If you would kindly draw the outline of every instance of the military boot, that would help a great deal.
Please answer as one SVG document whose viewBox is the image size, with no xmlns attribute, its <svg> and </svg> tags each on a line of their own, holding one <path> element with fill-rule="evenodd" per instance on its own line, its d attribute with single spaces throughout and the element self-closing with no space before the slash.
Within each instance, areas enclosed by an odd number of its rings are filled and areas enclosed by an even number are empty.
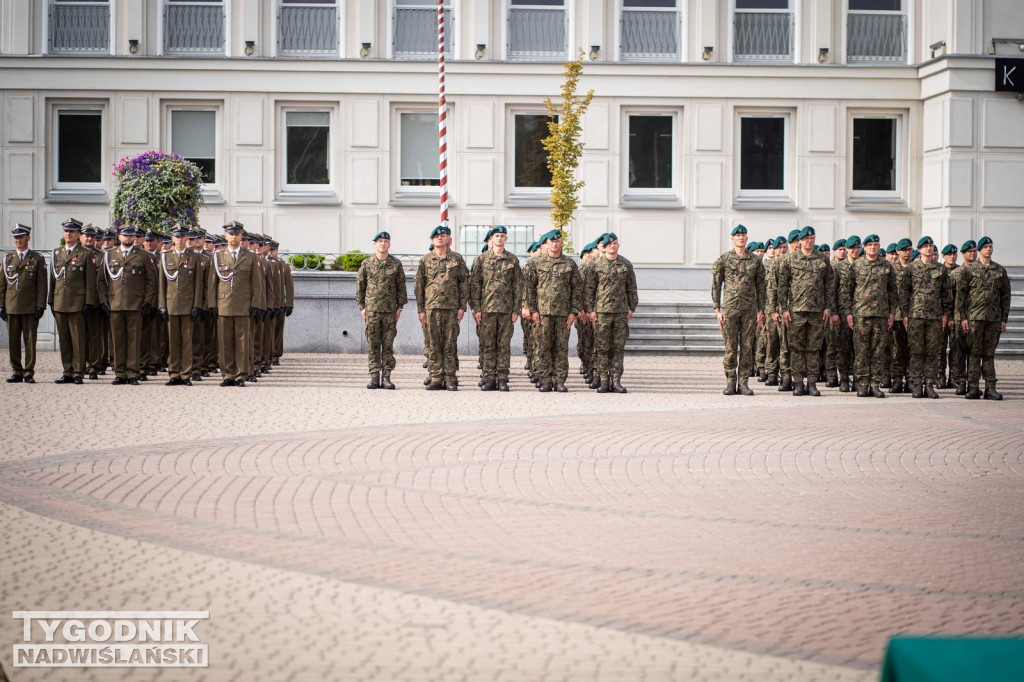
<svg viewBox="0 0 1024 682">
<path fill-rule="evenodd" d="M 587 368 L 585 364 L 581 364 L 579 371 L 580 375 L 585 375 L 587 372 Z"/>
<path fill-rule="evenodd" d="M 551 382 L 547 380 L 541 380 L 538 384 L 538 388 L 539 392 L 551 392 L 552 390 Z"/>
<path fill-rule="evenodd" d="M 925 398 L 924 391 L 923 382 L 920 381 L 913 384 L 913 389 L 912 398 Z"/>
<path fill-rule="evenodd" d="M 936 392 L 934 384 L 928 383 L 925 388 L 925 394 L 927 398 L 933 399 L 937 399 L 941 396 Z"/>
<path fill-rule="evenodd" d="M 497 390 L 501 392 L 508 392 L 509 390 L 508 384 L 506 379 L 497 379 L 496 384 Z"/>
<path fill-rule="evenodd" d="M 795 387 L 794 388 L 794 383 L 791 375 L 785 378 L 781 383 L 778 390 L 781 392 L 793 391 Z"/>
<path fill-rule="evenodd" d="M 891 388 L 890 393 L 894 394 L 898 394 L 903 392 L 904 385 L 902 379 L 897 378 L 893 383 Z"/>
<path fill-rule="evenodd" d="M 484 380 L 481 384 L 481 391 L 496 391 L 497 389 L 496 380 L 489 378 Z"/>
<path fill-rule="evenodd" d="M 1003 400 L 1003 395 L 996 391 L 996 382 L 986 382 L 985 392 L 983 398 L 986 400 Z"/>
<path fill-rule="evenodd" d="M 396 386 L 391 382 L 389 374 L 382 374 L 381 381 L 381 389 L 394 390 Z"/>
<path fill-rule="evenodd" d="M 743 379 L 737 383 L 736 388 L 736 392 L 741 395 L 748 396 L 753 396 L 754 392 L 749 388 L 748 381 Z"/>
<path fill-rule="evenodd" d="M 937 378 L 936 385 L 937 389 L 943 389 L 948 388 L 947 383 L 947 378 L 945 372 L 940 372 Z"/>
<path fill-rule="evenodd" d="M 553 383 L 552 390 L 555 392 L 559 392 L 563 393 L 568 392 L 568 389 L 562 381 L 558 381 Z"/>
<path fill-rule="evenodd" d="M 966 381 L 961 380 L 957 383 L 956 390 L 956 395 L 961 396 L 965 395 L 967 392 L 967 388 Z"/>
<path fill-rule="evenodd" d="M 795 382 L 793 390 L 793 395 L 798 397 L 807 395 L 807 392 L 802 376 L 799 381 Z"/>
<path fill-rule="evenodd" d="M 863 383 L 857 387 L 856 395 L 860 398 L 870 397 L 870 387 L 867 383 Z"/>
<path fill-rule="evenodd" d="M 879 398 L 886 398 L 886 394 L 882 390 L 880 386 L 872 386 L 870 390 L 872 397 Z"/>
<path fill-rule="evenodd" d="M 835 388 L 839 386 L 839 382 L 837 372 L 834 370 L 828 373 L 826 384 L 826 388 Z"/>
<path fill-rule="evenodd" d="M 623 394 L 627 393 L 627 389 L 622 386 L 620 378 L 613 378 L 611 382 L 611 390 L 616 393 Z"/>
<path fill-rule="evenodd" d="M 880 388 L 886 389 L 888 388 L 892 388 L 893 384 L 890 374 L 885 374 L 880 384 Z"/>
<path fill-rule="evenodd" d="M 723 391 L 723 395 L 731 396 L 736 394 L 736 377 L 727 377 L 727 382 L 726 387 Z"/>
<path fill-rule="evenodd" d="M 449 381 L 444 382 L 444 386 L 447 391 L 458 391 L 458 382 L 455 380 Z"/>
<path fill-rule="evenodd" d="M 422 364 L 422 368 L 427 368 L 428 366 L 428 361 L 425 360 Z"/>
<path fill-rule="evenodd" d="M 483 375 L 482 374 L 478 382 L 478 387 L 483 387 L 487 381 L 487 378 Z"/>
<path fill-rule="evenodd" d="M 764 383 L 768 380 L 768 376 L 765 370 L 760 370 L 757 380 L 760 383 Z"/>
<path fill-rule="evenodd" d="M 426 378 L 424 379 L 423 384 L 424 386 L 428 386 L 432 383 L 432 379 L 431 375 L 428 374 Z"/>
<path fill-rule="evenodd" d="M 375 374 L 371 376 L 371 380 L 367 385 L 367 389 L 380 389 L 380 383 L 379 374 Z"/>
<path fill-rule="evenodd" d="M 611 384 L 610 379 L 606 378 L 601 381 L 599 386 L 597 389 L 597 393 L 607 393 L 611 392 Z"/>
<path fill-rule="evenodd" d="M 826 378 L 824 369 L 820 369 L 818 374 L 817 381 L 824 382 L 826 381 Z"/>
<path fill-rule="evenodd" d="M 598 373 L 596 371 L 592 373 L 592 380 L 587 388 L 591 389 L 598 389 L 601 384 L 601 379 Z"/>
<path fill-rule="evenodd" d="M 768 375 L 764 385 L 768 386 L 778 386 L 779 382 L 777 374 L 773 373 Z"/>
<path fill-rule="evenodd" d="M 982 394 L 977 384 L 970 384 L 966 393 L 965 396 L 966 399 L 976 400 L 981 398 Z"/>
<path fill-rule="evenodd" d="M 444 383 L 439 380 L 431 380 L 426 387 L 426 390 L 433 391 L 444 390 Z"/>
<path fill-rule="evenodd" d="M 839 391 L 845 393 L 850 392 L 850 384 L 848 378 L 843 377 L 839 384 Z"/>
<path fill-rule="evenodd" d="M 815 397 L 820 397 L 821 395 L 820 391 L 816 388 L 816 383 L 813 381 L 808 381 L 806 391 L 807 395 Z"/>
</svg>

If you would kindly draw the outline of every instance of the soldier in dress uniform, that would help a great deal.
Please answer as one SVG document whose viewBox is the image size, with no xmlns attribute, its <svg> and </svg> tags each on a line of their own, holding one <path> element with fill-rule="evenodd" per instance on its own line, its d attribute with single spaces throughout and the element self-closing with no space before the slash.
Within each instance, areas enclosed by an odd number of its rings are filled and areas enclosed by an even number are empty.
<svg viewBox="0 0 1024 682">
<path fill-rule="evenodd" d="M 459 327 L 469 299 L 469 273 L 461 256 L 450 249 L 450 229 L 444 226 L 436 226 L 430 236 L 434 248 L 421 258 L 414 283 L 419 320 L 426 325 L 429 350 L 428 366 L 431 380 L 426 390 L 457 390 L 457 342 Z"/>
<path fill-rule="evenodd" d="M 1011 304 L 1011 286 L 1005 268 L 992 260 L 994 246 L 991 237 L 983 236 L 977 242 L 978 259 L 963 268 L 958 285 L 956 301 L 963 331 L 968 335 L 969 349 L 966 399 L 976 399 L 981 397 L 979 381 L 983 376 L 985 383 L 984 400 L 1002 400 L 1002 396 L 996 389 L 997 378 L 994 361 L 994 355 L 1001 333 L 1005 332 Z"/>
<path fill-rule="evenodd" d="M 283 345 L 285 318 L 292 314 L 294 303 L 294 286 L 291 267 L 287 261 L 279 259 L 278 253 L 280 245 L 277 241 L 271 241 L 271 256 L 273 260 L 277 261 L 281 272 L 282 282 L 282 296 L 283 314 L 279 314 L 275 322 L 275 331 L 273 356 L 272 365 L 279 365 L 283 354 Z"/>
<path fill-rule="evenodd" d="M 202 312 L 206 281 L 206 272 L 201 255 L 187 247 L 189 230 L 178 224 L 172 232 L 173 249 L 159 254 L 160 270 L 158 301 L 160 315 L 166 324 L 168 341 L 168 386 L 182 385 L 191 386 L 193 373 L 197 370 L 194 366 L 193 339 L 197 328 L 195 324 Z"/>
<path fill-rule="evenodd" d="M 507 230 L 502 224 L 491 228 L 484 239 L 491 247 L 474 261 L 470 285 L 470 302 L 477 325 L 483 378 L 482 390 L 507 392 L 511 358 L 511 338 L 522 307 L 522 270 L 517 257 L 505 249 Z"/>
<path fill-rule="evenodd" d="M 156 309 L 158 285 L 155 265 L 150 254 L 135 245 L 137 238 L 144 236 L 142 230 L 129 226 L 123 226 L 120 233 L 121 246 L 105 252 L 98 280 L 99 299 L 105 310 L 109 311 L 113 341 L 112 345 L 115 371 L 114 385 L 137 385 L 142 375 L 141 363 L 143 319 L 150 316 L 151 311 Z"/>
<path fill-rule="evenodd" d="M 730 234 L 735 248 L 719 256 L 712 267 L 712 300 L 719 327 L 725 342 L 724 369 L 727 383 L 723 395 L 754 395 L 748 384 L 757 329 L 763 325 L 766 298 L 765 271 L 763 262 L 746 251 L 747 229 L 744 225 L 736 225 Z"/>
<path fill-rule="evenodd" d="M 537 326 L 535 338 L 536 347 L 534 372 L 538 379 L 538 389 L 542 392 L 568 392 L 565 383 L 568 372 L 568 343 L 570 332 L 577 315 L 586 312 L 583 297 L 583 283 L 576 263 L 568 256 L 562 253 L 563 238 L 560 229 L 553 229 L 542 237 L 544 251 L 524 274 L 529 311 L 534 322 Z"/>
<path fill-rule="evenodd" d="M 207 377 L 218 368 L 218 347 L 216 334 L 217 326 L 216 320 L 212 309 L 216 303 L 209 300 L 204 295 L 204 306 L 201 316 L 202 342 L 202 356 L 199 361 L 200 373 L 201 378 Z M 221 237 L 216 237 L 207 233 L 204 237 L 201 266 L 205 273 L 206 285 L 209 289 L 210 280 L 215 277 L 212 266 L 214 253 L 219 248 L 226 248 L 226 241 Z"/>
<path fill-rule="evenodd" d="M 0 280 L 0 319 L 7 323 L 10 362 L 13 373 L 6 381 L 10 383 L 35 383 L 34 376 L 38 322 L 41 318 L 47 304 L 48 285 L 45 260 L 39 253 L 28 249 L 32 228 L 17 223 L 12 232 L 16 248 L 4 255 L 2 264 L 3 276 Z M 22 357 L 22 346 L 24 346 L 24 361 Z"/>
<path fill-rule="evenodd" d="M 162 330 L 166 330 L 166 326 L 160 318 L 157 305 L 154 304 L 147 319 L 144 319 L 141 356 L 142 370 L 142 376 L 156 376 L 162 364 L 162 359 L 160 354 Z M 144 236 L 144 249 L 152 260 L 156 274 L 156 280 L 159 285 L 159 259 L 162 243 L 161 235 L 152 230 L 147 230 Z"/>
<path fill-rule="evenodd" d="M 65 245 L 53 250 L 49 281 L 48 303 L 55 318 L 64 374 L 55 383 L 70 383 L 81 384 L 86 364 L 87 339 L 84 315 L 99 302 L 97 295 L 97 264 L 95 255 L 80 243 L 82 223 L 70 217 L 63 224 Z"/>
<path fill-rule="evenodd" d="M 594 260 L 590 275 L 584 289 L 584 306 L 588 319 L 594 319 L 594 343 L 597 355 L 596 369 L 601 383 L 597 391 L 601 393 L 626 393 L 627 389 L 622 386 L 621 379 L 624 369 L 624 348 L 629 335 L 628 325 L 639 302 L 635 273 L 631 262 L 619 254 L 619 242 L 615 233 L 607 233 L 603 239 L 604 253 L 602 257 Z M 754 258 L 760 266 L 760 258 Z"/>
<path fill-rule="evenodd" d="M 853 332 L 856 358 L 855 374 L 857 378 L 858 397 L 886 398 L 880 387 L 883 375 L 887 368 L 890 356 L 888 344 L 890 331 L 894 323 L 898 291 L 892 266 L 879 253 L 880 244 L 878 235 L 872 234 L 863 239 L 865 255 L 846 270 L 846 275 L 841 284 L 839 307 L 846 314 L 840 324 L 845 324 Z"/>
<path fill-rule="evenodd" d="M 263 332 L 262 353 L 259 372 L 264 373 L 272 371 L 272 360 L 276 320 L 282 307 L 282 286 L 280 267 L 270 258 L 271 240 L 268 235 L 261 235 L 260 246 L 260 253 L 265 269 L 267 285 L 267 308 L 263 325 Z"/>
<path fill-rule="evenodd" d="M 210 281 L 207 298 L 214 302 L 213 311 L 217 318 L 220 363 L 223 380 L 220 385 L 244 387 L 251 370 L 251 360 L 249 354 L 251 350 L 251 323 L 265 306 L 265 285 L 263 281 L 263 269 L 252 252 L 242 247 L 243 225 L 235 220 L 224 226 L 227 237 L 227 247 L 224 251 L 216 253 L 213 264 L 214 276 Z"/>
<path fill-rule="evenodd" d="M 911 262 L 905 269 L 901 281 L 901 306 L 904 316 L 904 324 L 907 330 L 910 355 L 909 377 L 914 384 L 913 398 L 940 398 L 935 389 L 937 369 L 938 348 L 943 330 L 952 316 L 954 303 L 947 268 L 935 261 L 935 247 L 931 236 L 923 236 L 917 246 L 922 259 Z"/>
<path fill-rule="evenodd" d="M 368 364 L 370 379 L 367 389 L 382 388 L 392 390 L 396 388 L 389 378 L 395 366 L 394 343 L 397 333 L 397 324 L 404 306 L 408 301 L 405 273 L 401 261 L 390 254 L 390 234 L 384 230 L 373 237 L 374 254 L 361 262 L 357 275 L 356 301 L 365 327 L 365 333 L 369 349 Z"/>
<path fill-rule="evenodd" d="M 105 327 L 104 322 L 106 317 L 101 307 L 97 305 L 92 307 L 84 316 L 86 328 L 86 366 L 85 371 L 89 380 L 97 380 L 106 349 Z M 104 251 L 98 246 L 101 242 L 99 232 L 92 224 L 83 225 L 81 241 L 82 245 L 91 252 L 99 263 Z"/>
</svg>

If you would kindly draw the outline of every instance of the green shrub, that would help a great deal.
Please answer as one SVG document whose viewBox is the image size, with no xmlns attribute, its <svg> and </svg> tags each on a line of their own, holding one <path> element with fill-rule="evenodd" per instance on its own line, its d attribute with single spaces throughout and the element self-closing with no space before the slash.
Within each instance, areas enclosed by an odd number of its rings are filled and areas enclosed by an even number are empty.
<svg viewBox="0 0 1024 682">
<path fill-rule="evenodd" d="M 353 272 L 358 271 L 360 265 L 370 254 L 363 253 L 357 249 L 344 254 L 337 256 L 332 266 L 332 270 L 341 270 L 349 272 Z"/>
<path fill-rule="evenodd" d="M 326 255 L 311 253 L 297 254 L 290 256 L 289 261 L 293 269 L 298 270 L 324 270 L 327 259 Z"/>
</svg>

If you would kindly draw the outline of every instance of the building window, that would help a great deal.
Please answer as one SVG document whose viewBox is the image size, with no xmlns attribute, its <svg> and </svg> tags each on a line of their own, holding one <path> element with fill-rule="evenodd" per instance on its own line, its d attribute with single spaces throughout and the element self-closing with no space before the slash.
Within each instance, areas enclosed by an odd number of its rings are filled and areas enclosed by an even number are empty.
<svg viewBox="0 0 1024 682">
<path fill-rule="evenodd" d="M 789 142 L 789 114 L 742 114 L 739 121 L 739 191 L 738 200 L 770 201 L 789 200 L 789 179 L 791 175 L 791 152 Z"/>
<path fill-rule="evenodd" d="M 337 0 L 280 0 L 277 17 L 277 53 L 282 56 L 337 56 L 339 52 L 339 33 Z"/>
<path fill-rule="evenodd" d="M 110 52 L 110 9 L 108 0 L 50 0 L 48 12 L 48 53 L 53 54 L 105 54 Z"/>
<path fill-rule="evenodd" d="M 481 254 L 486 234 L 493 225 L 462 225 L 459 230 L 459 244 L 460 253 L 467 259 L 471 261 Z M 535 229 L 534 225 L 505 225 L 507 233 L 506 250 L 511 253 L 518 256 L 528 256 L 527 249 L 535 239 L 534 233 Z"/>
<path fill-rule="evenodd" d="M 648 197 L 652 195 L 671 194 L 675 186 L 674 175 L 675 134 L 676 118 L 673 114 L 636 113 L 628 115 L 627 129 L 628 162 L 626 182 L 626 198 Z"/>
<path fill-rule="evenodd" d="M 566 55 L 567 16 L 564 0 L 508 0 L 507 41 L 507 55 L 509 59 L 539 60 L 550 59 L 565 59 Z"/>
<path fill-rule="evenodd" d="M 223 0 L 166 0 L 163 17 L 164 27 L 164 52 L 168 54 L 225 54 L 225 4 Z"/>
<path fill-rule="evenodd" d="M 735 0 L 734 27 L 733 39 L 734 43 L 734 59 L 738 61 L 793 61 L 793 15 L 789 7 L 789 0 Z"/>
<path fill-rule="evenodd" d="M 394 57 L 414 59 L 429 59 L 437 57 L 438 14 L 437 3 L 426 0 L 395 0 L 393 16 L 393 32 L 392 49 Z M 445 54 L 451 54 L 456 33 L 454 23 L 454 16 L 449 2 L 445 1 Z"/>
<path fill-rule="evenodd" d="M 438 118 L 436 113 L 416 112 L 400 112 L 399 117 L 399 182 L 400 192 L 428 192 L 436 196 L 440 183 L 439 151 L 438 138 Z"/>
<path fill-rule="evenodd" d="M 513 173 L 515 190 L 550 190 L 552 177 L 547 165 L 547 153 L 543 146 L 542 140 L 549 136 L 548 120 L 558 120 L 545 114 L 515 114 L 514 119 L 514 145 Z"/>
<path fill-rule="evenodd" d="M 55 177 L 57 189 L 94 191 L 101 188 L 103 181 L 104 158 L 103 111 L 98 108 L 61 108 L 56 110 L 55 123 Z"/>
<path fill-rule="evenodd" d="M 217 112 L 212 110 L 172 109 L 170 113 L 170 144 L 171 152 L 197 165 L 202 173 L 202 182 L 206 185 L 217 184 Z"/>
<path fill-rule="evenodd" d="M 284 115 L 285 125 L 285 184 L 293 188 L 308 188 L 322 190 L 331 187 L 330 140 L 331 111 L 286 111 Z"/>
<path fill-rule="evenodd" d="M 898 200 L 902 194 L 902 117 L 898 115 L 854 115 L 850 127 L 851 141 L 850 178 L 851 202 L 878 199 Z"/>
<path fill-rule="evenodd" d="M 620 58 L 625 59 L 668 60 L 678 59 L 680 51 L 680 26 L 679 13 L 676 0 L 623 0 L 621 19 Z"/>
<path fill-rule="evenodd" d="M 854 63 L 864 62 L 903 63 L 907 62 L 907 18 L 903 8 L 903 0 L 848 0 L 846 54 L 847 62 Z"/>
</svg>

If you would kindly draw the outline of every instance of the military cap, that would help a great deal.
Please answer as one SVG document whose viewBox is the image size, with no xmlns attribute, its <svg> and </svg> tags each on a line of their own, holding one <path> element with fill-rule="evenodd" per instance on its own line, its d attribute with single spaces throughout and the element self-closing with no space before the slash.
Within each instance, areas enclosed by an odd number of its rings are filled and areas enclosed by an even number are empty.
<svg viewBox="0 0 1024 682">
<path fill-rule="evenodd" d="M 163 234 L 161 238 L 162 243 L 167 244 L 172 243 L 171 235 Z"/>
<path fill-rule="evenodd" d="M 886 250 L 882 248 L 880 248 L 879 251 L 879 255 L 886 255 Z"/>
<path fill-rule="evenodd" d="M 491 232 L 494 234 L 507 234 L 507 230 L 506 226 L 502 225 L 496 225 L 491 228 Z"/>
<path fill-rule="evenodd" d="M 541 243 L 551 240 L 558 240 L 562 239 L 562 234 L 561 230 L 557 229 L 553 229 L 545 233 L 541 238 Z M 602 239 L 606 240 L 609 233 L 606 233 Z M 605 240 L 604 243 L 608 243 Z"/>
<path fill-rule="evenodd" d="M 187 227 L 177 224 L 171 234 L 175 237 L 183 237 L 189 235 L 189 230 Z"/>
<path fill-rule="evenodd" d="M 753 250 L 757 251 L 758 250 L 765 250 L 765 245 L 761 242 L 754 242 L 754 246 Z"/>
<path fill-rule="evenodd" d="M 190 229 L 187 234 L 188 238 L 193 239 L 197 239 L 201 238 L 201 236 L 198 231 L 194 229 Z"/>
<path fill-rule="evenodd" d="M 602 243 L 606 246 L 613 241 L 617 241 L 617 234 L 609 232 L 605 234 Z"/>
<path fill-rule="evenodd" d="M 580 253 L 581 256 L 588 253 L 596 248 L 596 241 L 592 241 L 583 247 Z"/>
<path fill-rule="evenodd" d="M 390 234 L 386 231 L 381 231 L 376 234 L 371 241 L 375 242 L 380 239 L 384 239 L 391 240 Z"/>
<path fill-rule="evenodd" d="M 766 249 L 769 248 L 774 248 L 775 244 L 775 243 L 774 239 L 770 238 L 764 243 Z"/>
<path fill-rule="evenodd" d="M 748 242 L 745 248 L 745 251 L 749 253 L 753 252 L 756 248 L 756 242 Z"/>
<path fill-rule="evenodd" d="M 747 229 L 743 224 L 739 224 L 731 230 L 731 236 L 735 236 L 738 234 L 747 234 Z"/>
<path fill-rule="evenodd" d="M 484 244 L 481 250 L 481 253 L 485 253 L 487 252 L 489 248 L 487 244 Z"/>
<path fill-rule="evenodd" d="M 490 240 L 494 233 L 494 229 L 493 227 L 487 231 L 484 237 L 483 242 L 486 243 Z"/>
<path fill-rule="evenodd" d="M 103 231 L 103 240 L 113 240 L 117 238 L 117 235 L 115 231 L 111 229 Z"/>
<path fill-rule="evenodd" d="M 845 246 L 847 249 L 862 245 L 859 236 L 853 235 L 846 239 Z"/>
<path fill-rule="evenodd" d="M 145 233 L 145 241 L 154 241 L 160 238 L 156 232 L 150 230 Z"/>
<path fill-rule="evenodd" d="M 952 244 L 948 244 L 941 250 L 941 255 L 957 254 L 958 252 L 957 247 Z"/>
<path fill-rule="evenodd" d="M 225 224 L 223 228 L 226 233 L 244 233 L 244 226 L 240 223 L 236 221 L 230 221 L 229 223 Z"/>
<path fill-rule="evenodd" d="M 966 240 L 960 248 L 961 253 L 969 250 L 976 249 L 978 244 L 973 240 Z"/>
<path fill-rule="evenodd" d="M 911 260 L 913 260 L 917 259 L 920 254 L 920 252 L 916 249 L 915 248 L 912 252 L 911 256 Z"/>
<path fill-rule="evenodd" d="M 31 227 L 21 224 L 16 224 L 11 233 L 13 237 L 27 236 L 31 234 Z"/>
<path fill-rule="evenodd" d="M 66 231 L 81 231 L 83 226 L 82 222 L 76 219 L 72 218 L 67 218 L 62 224 L 63 229 Z"/>
<path fill-rule="evenodd" d="M 431 242 L 428 248 L 429 251 L 433 251 L 434 250 L 434 246 Z"/>
<path fill-rule="evenodd" d="M 222 246 L 227 245 L 227 241 L 225 237 L 220 236 L 215 238 L 215 244 L 218 246 Z"/>
<path fill-rule="evenodd" d="M 862 244 L 866 246 L 867 244 L 872 243 L 880 243 L 880 240 L 877 234 L 868 234 L 863 240 Z"/>
<path fill-rule="evenodd" d="M 530 253 L 536 251 L 539 246 L 538 242 L 534 241 L 536 242 L 531 243 L 527 248 L 527 252 Z M 596 243 L 595 246 L 596 248 Z"/>
<path fill-rule="evenodd" d="M 907 237 L 900 239 L 896 246 L 896 250 L 903 250 L 908 248 L 912 248 L 913 244 L 911 240 Z"/>
<path fill-rule="evenodd" d="M 275 250 L 279 249 L 280 245 L 280 243 L 274 240 L 270 241 L 271 250 Z"/>
<path fill-rule="evenodd" d="M 989 244 L 993 244 L 993 240 L 987 236 L 983 236 L 978 240 L 977 244 L 977 248 L 980 249 Z"/>
<path fill-rule="evenodd" d="M 822 252 L 831 252 L 831 249 L 827 243 L 823 243 L 817 248 Z"/>
<path fill-rule="evenodd" d="M 439 235 L 450 235 L 452 231 L 448 227 L 441 225 L 437 225 L 432 231 L 430 235 L 430 239 L 432 239 Z"/>
<path fill-rule="evenodd" d="M 815 236 L 815 231 L 813 227 L 809 226 L 805 226 L 799 233 L 799 237 L 802 239 L 811 236 Z"/>
<path fill-rule="evenodd" d="M 917 244 L 917 250 L 921 249 L 924 245 L 933 245 L 934 243 L 930 236 L 924 235 L 926 236 L 921 237 Z"/>
<path fill-rule="evenodd" d="M 204 242 L 209 243 L 216 243 L 216 238 L 212 235 L 208 233 L 207 233 L 203 235 Z"/>
<path fill-rule="evenodd" d="M 135 232 L 134 228 L 130 225 L 124 225 L 119 228 L 118 233 L 119 236 L 128 236 L 133 237 L 135 236 Z"/>
<path fill-rule="evenodd" d="M 242 232 L 242 241 L 249 241 L 249 242 L 253 241 L 253 239 L 252 235 L 243 229 Z"/>
<path fill-rule="evenodd" d="M 846 247 L 846 240 L 841 238 L 842 239 L 837 239 L 834 243 L 832 247 L 833 250 Z"/>
<path fill-rule="evenodd" d="M 95 236 L 98 234 L 96 228 L 90 224 L 86 224 L 82 230 L 82 234 L 88 236 Z"/>
<path fill-rule="evenodd" d="M 801 230 L 795 229 L 790 231 L 788 237 L 787 242 L 792 242 L 800 238 Z"/>
<path fill-rule="evenodd" d="M 888 253 L 892 252 L 897 250 L 897 244 L 895 243 L 891 243 L 886 247 L 885 251 Z"/>
</svg>

